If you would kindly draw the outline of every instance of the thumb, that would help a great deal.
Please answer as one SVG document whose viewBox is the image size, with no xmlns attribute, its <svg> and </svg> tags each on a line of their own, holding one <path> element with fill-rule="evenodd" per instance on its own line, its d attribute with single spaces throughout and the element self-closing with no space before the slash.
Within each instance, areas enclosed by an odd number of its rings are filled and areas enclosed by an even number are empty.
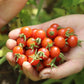
<svg viewBox="0 0 84 84">
<path fill-rule="evenodd" d="M 55 79 L 60 79 L 68 76 L 78 72 L 82 70 L 83 66 L 84 65 L 80 63 L 82 63 L 80 59 L 80 61 L 76 60 L 71 60 L 67 62 L 65 62 L 65 63 L 61 65 L 56 68 L 51 68 L 53 69 L 49 68 L 45 69 L 41 72 L 40 73 L 41 80 L 42 79 L 50 78 Z"/>
</svg>

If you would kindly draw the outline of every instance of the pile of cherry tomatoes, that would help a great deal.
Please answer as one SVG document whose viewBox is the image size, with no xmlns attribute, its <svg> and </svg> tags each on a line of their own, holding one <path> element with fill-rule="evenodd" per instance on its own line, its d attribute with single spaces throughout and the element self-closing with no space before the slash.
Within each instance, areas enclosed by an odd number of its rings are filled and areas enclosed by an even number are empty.
<svg viewBox="0 0 84 84">
<path fill-rule="evenodd" d="M 21 28 L 19 37 L 16 39 L 17 43 L 17 47 L 16 45 L 13 49 L 14 60 L 15 58 L 16 63 L 20 65 L 21 67 L 23 63 L 23 62 L 28 61 L 38 72 L 47 67 L 52 67 L 50 68 L 57 66 L 65 61 L 65 58 L 64 53 L 68 52 L 72 47 L 76 47 L 77 46 L 79 42 L 77 36 L 74 32 L 74 29 L 70 27 L 65 28 L 61 28 L 58 24 L 55 23 L 53 24 L 45 31 L 41 29 L 35 29 L 37 28 L 32 29 L 28 27 L 29 26 L 23 27 Z"/>
</svg>

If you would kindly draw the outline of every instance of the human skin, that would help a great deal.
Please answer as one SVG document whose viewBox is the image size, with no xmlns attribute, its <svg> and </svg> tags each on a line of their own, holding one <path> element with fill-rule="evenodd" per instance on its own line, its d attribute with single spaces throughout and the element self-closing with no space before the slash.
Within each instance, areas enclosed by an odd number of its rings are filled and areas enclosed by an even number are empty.
<svg viewBox="0 0 84 84">
<path fill-rule="evenodd" d="M 83 69 L 84 65 L 84 44 L 82 41 L 82 47 L 78 47 L 72 48 L 70 52 L 65 55 L 66 59 L 66 62 L 65 63 L 61 65 L 56 68 L 53 68 L 51 71 L 51 68 L 47 68 L 43 70 L 38 74 L 34 68 L 32 67 L 30 63 L 26 62 L 22 63 L 24 64 L 22 65 L 24 74 L 29 78 L 34 81 L 38 81 L 39 80 L 48 78 L 59 79 L 66 77 L 72 74 L 78 73 L 79 72 Z M 44 23 L 39 25 L 29 26 L 32 28 L 38 28 L 46 30 L 52 23 L 58 23 L 60 26 L 65 27 L 70 27 L 74 28 L 75 32 L 78 36 L 78 37 L 80 40 L 84 40 L 84 36 L 83 38 L 84 32 L 84 23 L 83 25 L 84 19 L 84 15 L 71 15 L 67 16 L 64 16 Z M 25 5 L 28 0 L 0 0 L 0 28 L 1 28 L 6 24 L 15 16 L 16 16 Z M 20 28 L 14 30 L 9 33 L 9 39 L 8 39 L 6 44 L 9 49 L 13 49 L 14 46 L 16 46 L 16 42 L 15 39 L 19 36 L 20 30 Z M 10 65 L 15 66 L 15 62 L 13 56 L 14 55 L 10 52 L 8 52 L 6 56 L 7 59 Z"/>
<path fill-rule="evenodd" d="M 26 62 L 22 63 L 24 64 L 22 65 L 24 74 L 29 78 L 34 81 L 37 81 L 43 79 L 49 78 L 56 79 L 60 79 L 68 76 L 79 72 L 83 69 L 84 65 L 84 42 L 81 43 L 82 47 L 77 46 L 77 47 L 71 49 L 70 52 L 69 52 L 65 54 L 66 62 L 62 64 L 56 68 L 46 68 L 44 69 L 38 74 L 36 70 L 32 67 L 30 63 Z M 83 25 L 84 19 L 84 15 L 67 15 L 69 16 L 65 16 L 58 18 L 57 18 L 48 22 L 43 23 L 38 25 L 30 26 L 28 27 L 33 28 L 37 28 L 41 29 L 46 30 L 51 24 L 56 23 L 63 27 L 63 28 L 67 27 L 71 27 L 76 31 L 74 32 L 78 35 L 78 39 L 83 40 L 84 40 L 84 23 Z M 9 38 L 6 44 L 9 49 L 13 49 L 14 47 L 15 45 L 16 47 L 16 43 L 15 39 L 17 39 L 20 33 L 20 28 L 18 28 L 14 30 L 9 33 Z M 8 52 L 6 56 L 7 59 L 10 65 L 15 66 L 15 63 L 13 59 L 14 59 L 13 56 L 14 55 L 10 52 Z"/>
</svg>

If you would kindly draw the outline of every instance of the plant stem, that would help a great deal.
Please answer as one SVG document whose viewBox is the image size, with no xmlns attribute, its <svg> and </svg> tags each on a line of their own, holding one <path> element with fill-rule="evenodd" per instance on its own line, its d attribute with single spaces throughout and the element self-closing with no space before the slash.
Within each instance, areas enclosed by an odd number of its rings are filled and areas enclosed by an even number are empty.
<svg viewBox="0 0 84 84">
<path fill-rule="evenodd" d="M 38 11 L 36 17 L 38 17 L 42 7 L 42 5 L 44 1 L 45 0 L 40 0 L 39 6 L 38 7 Z"/>
<path fill-rule="evenodd" d="M 21 77 L 22 75 L 22 71 L 20 70 L 18 78 L 16 84 L 19 84 L 20 82 Z"/>
<path fill-rule="evenodd" d="M 4 55 L 0 60 L 0 65 L 1 65 L 6 61 L 6 57 Z"/>
</svg>

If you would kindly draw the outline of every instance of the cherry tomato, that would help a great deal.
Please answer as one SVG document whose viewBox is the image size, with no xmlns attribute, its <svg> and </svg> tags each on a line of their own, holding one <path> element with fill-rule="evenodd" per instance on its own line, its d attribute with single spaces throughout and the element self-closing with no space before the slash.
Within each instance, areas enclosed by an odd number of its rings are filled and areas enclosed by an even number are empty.
<svg viewBox="0 0 84 84">
<path fill-rule="evenodd" d="M 62 37 L 66 38 L 66 29 L 64 28 L 60 29 L 58 31 L 58 36 L 62 36 Z"/>
<path fill-rule="evenodd" d="M 43 39 L 41 44 L 42 46 L 42 47 L 46 48 L 49 44 L 53 44 L 53 42 L 49 37 L 48 39 L 47 37 Z"/>
<path fill-rule="evenodd" d="M 19 38 L 21 37 L 17 38 L 17 45 L 21 44 L 19 43 L 23 44 L 23 47 L 27 46 L 26 45 L 26 41 L 24 41 L 24 38 Z"/>
<path fill-rule="evenodd" d="M 49 53 L 48 49 L 44 48 L 40 48 L 38 51 L 39 53 L 39 51 L 43 52 L 45 56 L 41 56 L 42 59 L 44 60 L 48 58 L 49 57 Z"/>
<path fill-rule="evenodd" d="M 55 28 L 51 27 L 47 29 L 47 33 L 46 31 L 48 37 L 53 39 L 54 38 L 57 36 L 57 30 Z"/>
<path fill-rule="evenodd" d="M 45 60 L 44 59 L 43 63 L 45 67 L 51 67 L 50 63 L 52 62 L 52 58 L 49 58 Z"/>
<path fill-rule="evenodd" d="M 61 49 L 63 53 L 64 52 L 68 52 L 70 50 L 70 46 L 66 45 Z"/>
<path fill-rule="evenodd" d="M 62 59 L 58 56 L 56 59 L 56 62 L 60 62 L 61 60 Z"/>
<path fill-rule="evenodd" d="M 65 28 L 67 32 L 68 29 L 69 31 L 69 33 L 74 33 L 74 29 L 70 27 Z"/>
<path fill-rule="evenodd" d="M 38 64 L 37 65 L 35 68 L 38 72 L 42 71 L 44 68 L 44 66 L 42 62 L 41 62 Z"/>
<path fill-rule="evenodd" d="M 34 28 L 36 29 L 32 29 L 32 36 L 31 37 L 35 38 L 36 32 L 38 29 Z"/>
<path fill-rule="evenodd" d="M 54 46 L 50 48 L 50 56 L 53 58 L 58 57 L 60 54 L 60 49 L 58 47 Z"/>
<path fill-rule="evenodd" d="M 13 52 L 14 56 L 16 54 L 23 54 L 23 50 L 22 47 L 18 46 L 16 46 L 13 48 Z"/>
<path fill-rule="evenodd" d="M 42 41 L 46 36 L 46 34 L 44 30 L 40 29 L 39 28 L 36 32 L 35 38 L 40 38 Z"/>
<path fill-rule="evenodd" d="M 60 48 L 63 48 L 65 45 L 65 41 L 64 37 L 60 36 L 57 36 L 54 40 L 55 47 L 56 46 Z"/>
<path fill-rule="evenodd" d="M 67 41 L 70 47 L 74 47 L 77 46 L 78 40 L 78 38 L 76 36 L 72 35 L 68 38 L 68 40 Z"/>
<path fill-rule="evenodd" d="M 18 59 L 17 62 L 21 67 L 23 63 L 23 62 L 27 61 L 27 57 L 24 55 L 22 55 L 17 58 Z"/>
<path fill-rule="evenodd" d="M 27 26 L 21 28 L 21 33 L 23 33 L 27 38 L 31 37 L 32 33 L 32 29 Z"/>
<path fill-rule="evenodd" d="M 35 54 L 35 50 L 29 49 L 27 51 L 26 49 L 25 55 L 28 57 L 33 54 Z"/>
<path fill-rule="evenodd" d="M 33 54 L 28 57 L 28 62 L 32 64 L 30 65 L 36 65 L 41 61 L 39 59 L 35 59 L 34 61 L 35 54 Z"/>
<path fill-rule="evenodd" d="M 29 38 L 27 41 L 27 46 L 32 49 L 34 49 L 35 45 L 36 47 L 36 42 L 34 38 Z"/>
<path fill-rule="evenodd" d="M 56 29 L 58 29 L 56 28 L 60 26 L 59 25 L 55 23 L 50 26 L 51 27 L 52 27 Z"/>
</svg>

